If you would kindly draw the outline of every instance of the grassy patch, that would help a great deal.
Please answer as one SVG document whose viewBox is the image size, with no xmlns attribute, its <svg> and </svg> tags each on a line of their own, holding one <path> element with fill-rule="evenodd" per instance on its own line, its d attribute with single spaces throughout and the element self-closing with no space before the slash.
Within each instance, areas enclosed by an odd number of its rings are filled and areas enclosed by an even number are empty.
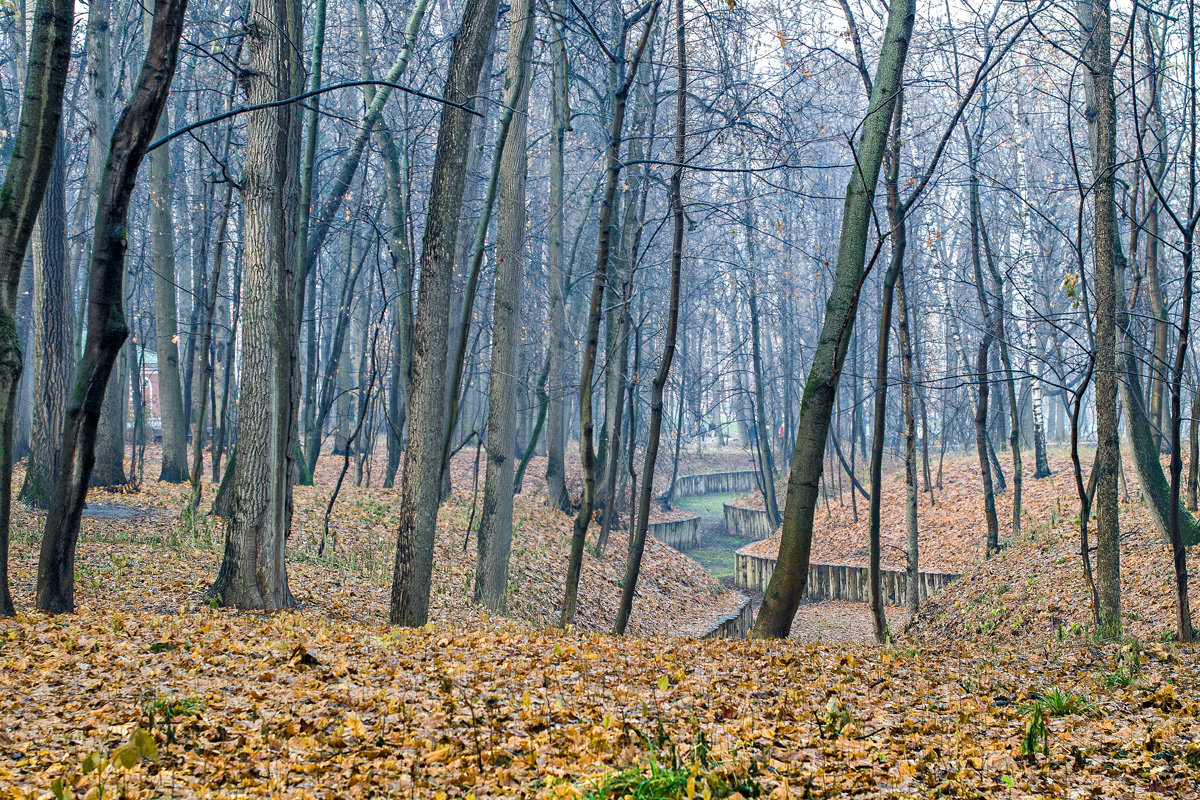
<svg viewBox="0 0 1200 800">
<path fill-rule="evenodd" d="M 709 530 L 704 533 L 704 545 L 686 553 L 717 578 L 733 577 L 734 573 L 735 559 L 734 554 L 736 550 L 747 544 L 745 540 L 728 535 L 723 527 L 724 515 L 723 504 L 737 497 L 737 493 L 715 493 L 703 495 L 681 498 L 675 502 L 679 508 L 700 515 L 704 523 L 710 525 Z M 721 523 L 719 533 L 711 528 L 711 523 Z"/>
<path fill-rule="evenodd" d="M 732 577 L 734 573 L 735 561 L 735 551 L 747 544 L 746 540 L 730 536 L 722 533 L 706 537 L 704 546 L 688 551 L 687 555 L 697 561 L 709 572 L 718 578 Z"/>
<path fill-rule="evenodd" d="M 723 504 L 729 502 L 738 497 L 739 493 L 712 493 L 675 499 L 675 505 L 683 510 L 690 511 L 699 515 L 706 521 L 724 521 L 724 511 Z"/>
</svg>

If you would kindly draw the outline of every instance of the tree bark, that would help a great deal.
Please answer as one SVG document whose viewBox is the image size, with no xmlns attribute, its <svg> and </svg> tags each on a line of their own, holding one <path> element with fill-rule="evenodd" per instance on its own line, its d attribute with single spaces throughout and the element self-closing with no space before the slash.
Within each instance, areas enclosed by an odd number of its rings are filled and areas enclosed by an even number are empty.
<svg viewBox="0 0 1200 800">
<path fill-rule="evenodd" d="M 11 509 L 11 481 L 14 446 L 14 418 L 22 361 L 16 312 L 19 285 L 26 251 L 50 175 L 62 114 L 63 96 L 69 58 L 74 5 L 72 0 L 38 0 L 29 37 L 28 58 L 24 61 L 23 100 L 4 181 L 0 189 L 0 615 L 12 615 L 14 610 L 8 585 L 8 549 Z M 21 19 L 20 38 L 24 45 L 25 27 Z"/>
<path fill-rule="evenodd" d="M 33 239 L 33 328 L 31 341 L 34 397 L 31 434 L 31 446 L 24 482 L 18 498 L 36 508 L 48 509 L 61 475 L 62 465 L 61 437 L 74 365 L 72 295 L 71 277 L 67 262 L 66 197 L 66 141 L 60 127 L 50 177 Z"/>
<path fill-rule="evenodd" d="M 302 105 L 291 103 L 248 113 L 243 184 L 245 258 L 241 305 L 243 315 L 241 388 L 238 406 L 238 429 L 233 456 L 232 514 L 228 522 L 222 566 L 207 596 L 222 605 L 246 609 L 278 609 L 295 604 L 288 586 L 284 546 L 291 526 L 293 473 L 297 460 L 298 338 L 297 296 L 302 279 L 299 273 L 298 211 Z M 248 28 L 250 67 L 246 100 L 254 105 L 279 101 L 299 94 L 302 84 L 302 58 L 292 43 L 302 41 L 301 9 L 297 0 L 251 0 Z"/>
<path fill-rule="evenodd" d="M 414 337 L 409 446 L 403 465 L 396 554 L 389 614 L 391 623 L 417 627 L 427 622 L 440 487 L 443 428 L 445 421 L 446 358 L 454 248 L 463 194 L 467 149 L 473 114 L 454 105 L 442 106 L 421 258 L 420 280 Z M 497 0 L 467 0 L 460 27 L 452 46 L 443 98 L 460 105 L 475 95 L 485 51 L 496 23 Z"/>
<path fill-rule="evenodd" d="M 858 305 L 860 286 L 866 264 L 866 247 L 876 183 L 887 141 L 896 95 L 900 88 L 915 16 L 915 7 L 911 0 L 892 0 L 867 115 L 862 125 L 853 169 L 846 191 L 836 269 L 816 350 L 812 359 L 797 424 L 796 443 L 789 478 L 777 564 L 767 588 L 753 634 L 756 638 L 787 637 L 807 579 L 813 524 L 832 409 Z"/>
<path fill-rule="evenodd" d="M 87 55 L 89 146 L 86 180 L 88 197 L 98 197 L 113 129 L 111 102 L 109 0 L 93 0 L 88 6 Z M 99 486 L 122 486 L 128 482 L 124 468 L 124 450 L 129 373 L 122 359 L 113 372 L 104 396 L 104 406 L 97 435 L 96 460 L 92 475 L 92 484 Z M 91 247 L 89 242 L 85 263 L 91 264 Z M 84 324 L 76 332 L 77 338 L 82 336 Z"/>
<path fill-rule="evenodd" d="M 74 557 L 84 503 L 94 461 L 96 435 L 110 374 L 128 333 L 124 315 L 123 276 L 129 202 L 139 168 L 163 111 L 176 65 L 186 0 L 155 0 L 145 58 L 134 91 L 115 128 L 101 185 L 96 216 L 88 298 L 88 337 L 67 412 L 62 441 L 64 473 L 47 516 L 39 561 L 36 602 L 39 609 L 56 613 L 74 611 Z"/>
<path fill-rule="evenodd" d="M 546 480 L 548 505 L 567 513 L 571 511 L 571 502 L 565 483 L 565 413 L 567 332 L 566 327 L 565 286 L 563 240 L 564 218 L 564 158 L 566 133 L 570 126 L 567 51 L 562 30 L 552 18 L 554 33 L 551 65 L 552 79 L 550 111 L 550 156 L 549 285 L 549 340 Z M 554 5 L 561 16 L 565 4 L 560 0 Z"/>
<path fill-rule="evenodd" d="M 630 617 L 644 550 L 650 507 L 654 491 L 654 474 L 661 434 L 665 389 L 675 354 L 678 325 L 684 240 L 684 215 L 682 199 L 682 180 L 683 166 L 686 162 L 686 115 L 687 83 L 686 33 L 681 0 L 675 0 L 675 17 L 677 61 L 675 163 L 670 182 L 670 203 L 673 221 L 670 291 L 667 322 L 662 359 L 652 384 L 650 417 L 637 517 L 631 533 L 626 569 L 617 617 L 614 623 L 614 635 L 624 635 Z M 653 15 L 647 25 L 647 38 L 653 19 Z"/>
<path fill-rule="evenodd" d="M 896 283 L 901 277 L 906 247 L 906 229 L 898 195 L 898 182 L 904 96 L 902 90 L 896 97 L 893 110 L 890 146 L 886 154 L 885 182 L 891 241 L 891 259 L 883 281 L 878 329 L 872 437 L 871 441 L 869 522 L 868 527 L 868 588 L 874 635 L 877 642 L 884 643 L 890 636 L 884 606 L 881 569 L 881 527 L 882 467 L 886 430 L 890 337 Z"/>
<path fill-rule="evenodd" d="M 492 318 L 492 341 L 487 432 L 487 464 L 482 508 L 477 536 L 475 600 L 495 612 L 505 611 L 512 535 L 517 373 L 520 350 L 521 288 L 524 273 L 526 226 L 525 192 L 527 171 L 527 115 L 528 103 L 527 74 L 534 29 L 534 10 L 532 0 L 514 0 L 510 8 L 504 101 L 516 110 L 501 154 L 498 193 L 500 211 L 497 222 L 496 271 Z"/>
<path fill-rule="evenodd" d="M 1120 463 L 1116 368 L 1116 271 L 1114 243 L 1116 238 L 1115 175 L 1115 145 L 1116 119 L 1111 52 L 1111 18 L 1108 0 L 1082 0 L 1080 16 L 1087 42 L 1084 55 L 1095 113 L 1089 124 L 1091 131 L 1094 213 L 1093 287 L 1097 303 L 1095 337 L 1096 366 L 1095 391 L 1097 437 L 1095 510 L 1097 546 L 1096 576 L 1100 607 L 1098 635 L 1115 638 L 1120 635 L 1120 569 L 1118 499 L 1118 474 Z"/>
<path fill-rule="evenodd" d="M 607 146 L 606 182 L 599 215 L 597 253 L 581 369 L 580 390 L 580 448 L 584 479 L 583 501 L 574 523 L 562 605 L 558 625 L 564 629 L 573 623 L 576 609 L 584 546 L 594 508 L 596 493 L 596 455 L 594 438 L 593 383 L 611 245 L 614 203 L 621 170 L 620 153 L 628 95 L 650 36 L 651 28 L 661 0 L 655 0 L 646 27 L 627 72 L 616 90 Z M 627 30 L 623 25 L 621 36 L 625 37 Z"/>
<path fill-rule="evenodd" d="M 149 193 L 155 325 L 155 347 L 158 360 L 158 381 L 162 436 L 162 458 L 160 480 L 172 483 L 181 483 L 187 481 L 187 435 L 180 372 L 177 321 L 175 248 L 171 184 L 171 161 L 167 144 L 149 153 Z M 161 137 L 169 131 L 166 112 L 160 119 L 156 136 Z"/>
</svg>

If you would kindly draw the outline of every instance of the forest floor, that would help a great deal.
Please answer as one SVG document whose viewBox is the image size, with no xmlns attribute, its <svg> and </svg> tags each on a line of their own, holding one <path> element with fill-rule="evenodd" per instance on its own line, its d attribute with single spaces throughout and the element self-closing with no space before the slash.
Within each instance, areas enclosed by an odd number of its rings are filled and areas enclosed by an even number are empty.
<svg viewBox="0 0 1200 800">
<path fill-rule="evenodd" d="M 1200 797 L 1200 663 L 1197 648 L 1172 644 L 1169 559 L 1133 486 L 1122 509 L 1125 640 L 1110 644 L 1093 639 L 1076 542 L 1073 490 L 1060 461 L 1053 478 L 1025 484 L 1030 517 L 999 558 L 946 560 L 966 575 L 932 601 L 892 646 L 833 642 L 856 625 L 853 606 L 823 603 L 802 607 L 795 624 L 809 641 L 763 642 L 687 638 L 739 600 L 692 559 L 651 542 L 629 637 L 607 637 L 625 553 L 619 532 L 602 560 L 588 556 L 576 631 L 551 631 L 570 519 L 543 508 L 537 489 L 518 499 L 509 617 L 489 617 L 469 602 L 474 543 L 464 539 L 474 497 L 456 469 L 454 496 L 440 515 L 433 621 L 417 631 L 385 625 L 395 492 L 345 488 L 334 513 L 332 555 L 314 556 L 330 482 L 328 469 L 318 469 L 318 487 L 298 490 L 288 578 L 302 608 L 266 616 L 210 608 L 201 600 L 220 556 L 219 522 L 188 529 L 178 521 L 184 490 L 148 481 L 137 494 L 96 493 L 78 553 L 77 614 L 55 618 L 30 611 L 41 515 L 18 508 L 11 555 L 18 618 L 0 624 L 0 796 L 255 797 L 776 797 L 1156 797 Z M 964 553 L 982 538 L 966 458 L 931 510 L 922 505 L 923 547 L 931 564 L 943 539 Z M 828 536 L 854 545 L 852 533 L 818 528 L 818 544 Z M 894 501 L 885 497 L 885 537 L 890 535 Z"/>
</svg>

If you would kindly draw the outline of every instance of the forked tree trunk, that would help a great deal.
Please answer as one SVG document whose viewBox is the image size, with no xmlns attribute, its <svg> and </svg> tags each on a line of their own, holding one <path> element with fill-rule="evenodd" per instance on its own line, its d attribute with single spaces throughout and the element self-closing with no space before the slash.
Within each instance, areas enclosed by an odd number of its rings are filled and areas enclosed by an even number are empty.
<svg viewBox="0 0 1200 800">
<path fill-rule="evenodd" d="M 294 605 L 287 578 L 284 548 L 291 524 L 293 471 L 297 468 L 298 339 L 297 294 L 301 279 L 298 273 L 298 208 L 302 105 L 290 103 L 248 113 L 243 188 L 245 259 L 241 306 L 243 318 L 242 379 L 238 408 L 238 432 L 234 446 L 231 515 L 228 521 L 222 565 L 208 596 L 221 605 L 247 609 L 277 609 Z M 302 85 L 301 57 L 291 43 L 303 40 L 300 7 L 296 0 L 251 0 L 249 17 L 250 67 L 246 99 L 253 105 L 277 102 L 298 94 Z"/>
<path fill-rule="evenodd" d="M 559 627 L 565 628 L 573 623 L 576 609 L 583 554 L 596 496 L 596 455 L 594 438 L 593 383 L 610 254 L 614 204 L 621 168 L 620 153 L 628 95 L 650 36 L 661 0 L 656 0 L 650 12 L 650 17 L 627 72 L 616 91 L 607 147 L 606 182 L 599 215 L 597 253 L 582 360 L 580 384 L 580 448 L 584 479 L 583 501 L 574 522 L 562 605 L 558 622 Z M 626 36 L 626 29 L 622 27 L 622 37 Z"/>
<path fill-rule="evenodd" d="M 94 461 L 96 434 L 109 376 L 128 333 L 124 314 L 123 277 L 129 202 L 139 168 L 165 105 L 176 64 L 186 0 L 156 0 L 145 60 L 130 100 L 115 127 L 98 201 L 88 296 L 88 337 L 68 409 L 63 435 L 64 472 L 47 517 L 39 562 L 36 603 L 39 609 L 56 613 L 74 611 L 74 555 L 85 498 Z"/>
<path fill-rule="evenodd" d="M 442 107 L 421 257 L 420 282 L 414 336 L 409 445 L 403 465 L 396 556 L 388 617 L 393 624 L 420 626 L 427 622 L 440 487 L 443 429 L 445 414 L 446 365 L 453 259 L 465 179 L 464 168 L 473 114 L 455 104 Z M 467 0 L 459 30 L 454 37 L 443 98 L 460 106 L 475 95 L 485 51 L 496 23 L 497 0 Z"/>
<path fill-rule="evenodd" d="M 976 379 L 978 383 L 978 399 L 974 407 L 974 429 L 983 490 L 983 500 L 986 523 L 986 553 L 990 555 L 999 551 L 999 527 L 995 504 L 995 489 L 990 441 L 987 431 L 989 396 L 989 368 L 990 348 L 995 332 L 983 277 L 980 253 L 980 241 L 982 233 L 982 222 L 980 209 L 978 168 L 979 140 L 983 131 L 983 118 L 974 133 L 967 132 L 965 136 L 970 169 L 969 206 L 971 245 L 971 260 L 976 291 L 984 326 L 976 363 Z"/>
</svg>

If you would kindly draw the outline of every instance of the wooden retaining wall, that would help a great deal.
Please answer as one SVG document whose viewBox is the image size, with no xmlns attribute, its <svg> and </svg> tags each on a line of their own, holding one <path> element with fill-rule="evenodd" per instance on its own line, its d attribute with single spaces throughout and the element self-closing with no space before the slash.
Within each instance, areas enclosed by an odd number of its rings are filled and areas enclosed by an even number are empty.
<svg viewBox="0 0 1200 800">
<path fill-rule="evenodd" d="M 674 497 L 687 497 L 715 493 L 746 493 L 758 491 L 758 474 L 755 470 L 699 474 L 680 476 L 675 480 Z"/>
<path fill-rule="evenodd" d="M 657 540 L 675 549 L 683 551 L 698 547 L 700 543 L 700 516 L 694 516 L 678 520 L 650 523 L 647 528 L 647 533 Z"/>
<path fill-rule="evenodd" d="M 750 598 L 744 598 L 741 607 L 736 611 L 717 619 L 709 630 L 699 638 L 747 638 L 752 630 L 754 618 L 753 611 L 753 604 Z"/>
<path fill-rule="evenodd" d="M 869 598 L 867 567 L 810 563 L 804 598 L 815 601 L 826 600 L 837 600 L 866 603 Z M 739 552 L 735 553 L 735 583 L 740 590 L 765 591 L 775 565 L 774 559 Z M 885 605 L 903 606 L 907 598 L 907 577 L 905 572 L 896 570 L 880 570 Z M 923 572 L 919 574 L 920 600 L 924 602 L 949 584 L 962 576 L 958 574 Z"/>
<path fill-rule="evenodd" d="M 731 536 L 742 539 L 754 541 L 770 538 L 774 534 L 775 529 L 766 510 L 751 508 L 732 503 L 724 503 L 724 526 L 727 533 Z"/>
</svg>

